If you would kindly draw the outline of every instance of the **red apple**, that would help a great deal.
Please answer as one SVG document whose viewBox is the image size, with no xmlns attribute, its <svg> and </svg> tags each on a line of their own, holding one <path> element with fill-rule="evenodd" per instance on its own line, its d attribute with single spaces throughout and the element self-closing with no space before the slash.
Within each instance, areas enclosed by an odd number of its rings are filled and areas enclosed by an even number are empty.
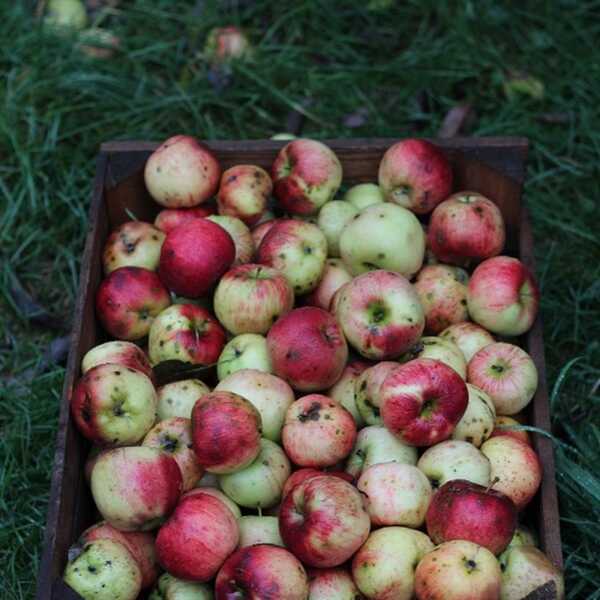
<svg viewBox="0 0 600 600">
<path fill-rule="evenodd" d="M 489 437 L 504 436 L 512 437 L 531 446 L 531 441 L 529 433 L 526 430 L 510 429 L 514 427 L 518 427 L 522 424 L 515 419 L 507 416 L 496 416 L 495 418 L 494 427 Z"/>
<path fill-rule="evenodd" d="M 488 331 L 476 324 L 471 322 L 463 322 L 451 325 L 442 331 L 438 336 L 452 342 L 458 346 L 462 352 L 467 363 L 468 363 L 475 353 L 489 344 L 493 343 L 495 339 Z"/>
<path fill-rule="evenodd" d="M 474 271 L 469 282 L 467 299 L 469 314 L 475 322 L 494 333 L 509 336 L 517 336 L 529 330 L 536 318 L 539 302 L 539 289 L 531 273 L 518 259 L 506 256 L 498 256 L 484 261 Z"/>
<path fill-rule="evenodd" d="M 363 506 L 363 500 L 359 492 L 350 484 L 337 477 L 325 475 L 308 479 L 294 488 L 284 499 L 281 506 L 279 520 L 281 536 L 287 548 L 306 565 L 323 568 L 340 565 L 351 557 L 365 541 L 369 535 L 370 523 L 369 517 Z"/>
<path fill-rule="evenodd" d="M 352 280 L 352 276 L 348 271 L 342 260 L 331 258 L 326 261 L 322 276 L 317 286 L 305 299 L 306 304 L 319 307 L 325 310 L 330 310 L 331 299 L 337 290 L 346 283 Z"/>
<path fill-rule="evenodd" d="M 247 225 L 241 220 L 235 217 L 220 215 L 211 215 L 205 219 L 221 226 L 231 237 L 235 246 L 235 258 L 231 266 L 235 266 L 248 263 L 252 260 L 255 250 L 253 237 Z"/>
<path fill-rule="evenodd" d="M 453 179 L 451 167 L 441 150 L 427 141 L 418 139 L 405 139 L 391 146 L 385 153 L 379 166 L 378 182 L 387 201 L 393 202 L 411 210 L 418 214 L 428 213 L 451 193 Z"/>
<path fill-rule="evenodd" d="M 276 223 L 278 219 L 270 219 L 270 220 L 262 222 L 252 228 L 251 232 L 253 239 L 255 251 L 257 251 L 262 241 L 268 232 Z"/>
<path fill-rule="evenodd" d="M 179 226 L 190 222 L 199 218 L 203 218 L 215 213 L 215 207 L 209 204 L 206 204 L 198 207 L 188 208 L 182 208 L 164 209 L 159 212 L 154 221 L 154 226 L 166 234 L 170 233 L 174 229 Z"/>
<path fill-rule="evenodd" d="M 347 482 L 352 483 L 353 479 L 351 475 L 342 471 L 326 471 L 308 467 L 299 469 L 291 474 L 286 481 L 283 487 L 282 494 L 282 499 L 295 487 L 301 483 L 313 477 L 326 475 L 331 476 L 338 477 Z"/>
<path fill-rule="evenodd" d="M 360 360 L 353 360 L 348 362 L 337 382 L 329 389 L 326 395 L 339 403 L 351 413 L 355 421 L 357 428 L 362 428 L 365 424 L 356 404 L 355 391 L 355 384 L 358 378 L 363 371 L 371 366 L 371 363 Z"/>
<path fill-rule="evenodd" d="M 362 597 L 349 572 L 342 568 L 333 568 L 329 569 L 309 569 L 309 600 L 360 600 Z"/>
<path fill-rule="evenodd" d="M 190 497 L 202 494 L 206 494 L 218 499 L 232 512 L 236 520 L 240 519 L 242 515 L 239 506 L 224 493 L 215 487 L 209 487 L 201 484 L 206 479 L 206 475 L 213 475 L 207 472 L 201 481 L 197 485 L 199 486 L 185 493 L 181 496 L 181 500 Z M 218 481 L 216 475 L 214 475 L 215 479 L 214 484 L 217 485 Z"/>
<path fill-rule="evenodd" d="M 314 307 L 302 307 L 294 310 L 278 319 L 267 334 L 267 343 L 272 362 L 274 373 L 287 381 L 295 389 L 301 391 L 312 391 L 323 390 L 331 386 L 339 379 L 348 358 L 348 348 L 340 327 L 334 316 L 322 309 Z"/>
<path fill-rule="evenodd" d="M 211 62 L 215 64 L 224 63 L 233 60 L 243 58 L 251 54 L 251 49 L 249 41 L 247 37 L 240 28 L 232 25 L 230 26 L 213 28 L 208 34 L 204 50 L 204 56 Z"/>
<path fill-rule="evenodd" d="M 109 341 L 94 347 L 87 352 L 82 359 L 81 370 L 83 375 L 92 368 L 101 364 L 110 363 L 117 364 L 132 368 L 141 372 L 152 380 L 154 379 L 153 371 L 148 358 L 144 351 L 138 346 L 133 343 L 125 341 Z"/>
<path fill-rule="evenodd" d="M 449 438 L 466 409 L 468 402 L 468 394 L 465 382 L 453 369 L 439 361 L 431 359 L 417 359 L 400 366 L 387 377 L 381 388 L 381 416 L 386 427 L 408 444 L 419 446 L 429 446 Z"/>
<path fill-rule="evenodd" d="M 139 267 L 123 267 L 110 273 L 101 283 L 96 294 L 96 312 L 103 327 L 111 336 L 123 340 L 139 340 L 147 335 L 154 318 L 164 309 L 170 305 L 171 301 L 168 291 L 155 272 Z"/>
</svg>

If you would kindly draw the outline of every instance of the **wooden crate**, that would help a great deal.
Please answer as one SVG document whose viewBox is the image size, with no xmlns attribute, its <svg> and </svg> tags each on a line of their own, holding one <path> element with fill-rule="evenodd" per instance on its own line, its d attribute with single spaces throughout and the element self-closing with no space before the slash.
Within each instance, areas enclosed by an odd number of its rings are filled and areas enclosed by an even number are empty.
<svg viewBox="0 0 600 600">
<path fill-rule="evenodd" d="M 69 412 L 69 399 L 79 376 L 81 359 L 90 348 L 106 339 L 96 320 L 94 309 L 95 292 L 102 278 L 101 255 L 104 242 L 114 227 L 130 219 L 127 210 L 140 219 L 152 221 L 160 208 L 150 200 L 143 181 L 143 168 L 146 160 L 157 144 L 150 142 L 129 141 L 104 143 L 98 157 L 89 217 L 90 228 L 82 261 L 79 292 L 74 315 L 72 336 L 61 407 L 44 546 L 38 581 L 37 600 L 51 600 L 80 597 L 62 583 L 61 576 L 65 566 L 69 546 L 95 518 L 95 508 L 84 478 L 83 469 L 89 445 L 77 430 Z M 504 253 L 519 257 L 530 269 L 534 270 L 533 239 L 526 211 L 521 199 L 528 145 L 525 138 L 456 138 L 448 140 L 432 140 L 443 149 L 452 164 L 455 176 L 455 190 L 474 190 L 492 198 L 502 210 L 507 228 L 507 245 Z M 545 436 L 533 434 L 533 442 L 543 464 L 544 474 L 541 488 L 528 510 L 529 521 L 537 524 L 541 547 L 556 565 L 562 566 L 559 519 L 552 444 Z M 395 140 L 391 139 L 356 139 L 352 140 L 325 140 L 342 162 L 345 183 L 376 182 L 378 164 L 384 152 Z M 269 169 L 277 152 L 286 142 L 274 141 L 217 141 L 207 143 L 215 151 L 224 169 L 239 163 L 256 164 Z M 547 431 L 550 427 L 548 394 L 546 384 L 542 325 L 538 317 L 533 327 L 519 342 L 533 357 L 539 373 L 539 387 L 529 409 L 530 424 Z"/>
</svg>

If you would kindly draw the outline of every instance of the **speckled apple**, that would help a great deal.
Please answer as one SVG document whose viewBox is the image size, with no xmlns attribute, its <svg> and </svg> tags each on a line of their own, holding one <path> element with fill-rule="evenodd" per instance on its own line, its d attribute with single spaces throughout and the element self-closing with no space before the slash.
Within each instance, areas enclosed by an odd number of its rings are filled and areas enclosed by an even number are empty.
<svg viewBox="0 0 600 600">
<path fill-rule="evenodd" d="M 363 371 L 373 365 L 368 362 L 360 360 L 352 360 L 347 363 L 338 380 L 326 393 L 327 396 L 338 402 L 351 413 L 355 421 L 357 428 L 363 427 L 365 422 L 360 413 L 356 404 L 355 391 L 355 382 Z"/>
<path fill-rule="evenodd" d="M 235 217 L 219 215 L 206 216 L 207 220 L 217 224 L 223 228 L 231 237 L 235 246 L 235 257 L 232 266 L 236 266 L 241 264 L 245 264 L 251 261 L 255 251 L 253 239 L 249 228 L 243 221 Z"/>
<path fill-rule="evenodd" d="M 531 439 L 528 431 L 516 429 L 523 424 L 513 418 L 506 416 L 499 416 L 497 415 L 495 419 L 494 426 L 492 431 L 490 437 L 503 436 L 508 436 L 516 439 L 531 446 Z"/>
<path fill-rule="evenodd" d="M 340 259 L 331 258 L 326 261 L 322 276 L 316 288 L 304 298 L 306 305 L 316 306 L 325 310 L 330 310 L 331 301 L 336 291 L 346 283 L 352 280 L 352 276 L 345 265 Z"/>
<path fill-rule="evenodd" d="M 382 425 L 383 423 L 380 413 L 380 406 L 381 402 L 380 389 L 385 379 L 394 369 L 398 367 L 398 363 L 393 361 L 382 361 L 368 368 L 360 374 L 355 383 L 355 402 L 358 410 L 362 418 L 367 425 Z"/>
<path fill-rule="evenodd" d="M 419 358 L 425 358 L 437 360 L 452 368 L 465 381 L 467 377 L 467 364 L 461 351 L 454 343 L 446 339 L 434 336 L 424 336 L 400 358 L 400 362 L 405 362 Z"/>
<path fill-rule="evenodd" d="M 338 477 L 347 482 L 352 483 L 354 479 L 349 474 L 342 471 L 323 470 L 307 467 L 305 468 L 301 468 L 293 472 L 286 481 L 283 487 L 282 498 L 283 498 L 295 487 L 301 483 L 313 477 L 324 475 Z"/>
<path fill-rule="evenodd" d="M 165 234 L 168 234 L 172 230 L 179 226 L 190 222 L 199 218 L 203 218 L 215 213 L 216 209 L 212 204 L 205 204 L 201 206 L 189 208 L 182 208 L 164 209 L 159 212 L 154 221 L 154 226 Z"/>
<path fill-rule="evenodd" d="M 157 392 L 158 400 L 157 415 L 159 422 L 172 417 L 182 417 L 190 419 L 193 407 L 196 401 L 204 395 L 211 391 L 209 387 L 203 382 L 197 379 L 186 379 L 170 383 L 158 388 Z"/>
<path fill-rule="evenodd" d="M 339 240 L 344 227 L 360 212 L 355 206 L 346 201 L 334 200 L 324 204 L 321 208 L 318 216 L 317 223 L 327 239 L 328 257 L 340 257 Z"/>
<path fill-rule="evenodd" d="M 362 184 L 358 184 L 348 189 L 344 196 L 344 200 L 354 206 L 360 211 L 374 204 L 385 202 L 385 197 L 381 189 L 377 184 L 371 183 L 364 183 Z"/>
<path fill-rule="evenodd" d="M 136 370 L 141 372 L 152 380 L 154 379 L 153 371 L 148 358 L 144 351 L 138 346 L 133 343 L 125 341 L 109 341 L 94 347 L 87 352 L 84 356 L 81 363 L 81 370 L 83 375 L 92 368 L 101 364 L 109 363 L 122 365 Z"/>
<path fill-rule="evenodd" d="M 233 374 L 241 370 L 251 369 L 266 373 L 272 373 L 273 369 L 265 337 L 258 334 L 247 333 L 234 336 L 224 347 L 219 357 L 217 364 L 217 378 L 221 381 Z"/>
<path fill-rule="evenodd" d="M 486 346 L 495 342 L 494 337 L 486 330 L 477 324 L 470 322 L 464 322 L 451 325 L 442 331 L 439 335 L 440 338 L 446 339 L 454 343 L 459 347 L 463 354 L 467 363 L 468 363 L 475 353 Z"/>
<path fill-rule="evenodd" d="M 471 384 L 467 383 L 468 397 L 468 405 L 466 410 L 462 417 L 456 426 L 452 435 L 452 440 L 459 440 L 467 442 L 479 447 L 491 436 L 495 425 L 496 413 L 494 405 L 488 394 L 479 388 Z"/>
</svg>

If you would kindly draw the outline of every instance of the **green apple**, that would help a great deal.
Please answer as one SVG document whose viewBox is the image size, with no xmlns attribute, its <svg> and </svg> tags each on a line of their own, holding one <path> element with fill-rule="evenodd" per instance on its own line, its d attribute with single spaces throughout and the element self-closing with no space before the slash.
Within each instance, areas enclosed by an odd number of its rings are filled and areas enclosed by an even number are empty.
<svg viewBox="0 0 600 600">
<path fill-rule="evenodd" d="M 424 336 L 404 355 L 399 358 L 400 362 L 406 362 L 418 358 L 425 358 L 434 359 L 443 362 L 459 374 L 462 378 L 466 380 L 467 374 L 467 365 L 463 354 L 459 347 L 448 339 L 432 336 Z"/>
<path fill-rule="evenodd" d="M 210 392 L 210 388 L 203 382 L 197 379 L 186 379 L 166 384 L 157 390 L 158 400 L 157 416 L 160 421 L 175 417 L 191 418 L 191 412 L 196 401 L 204 395 Z"/>
<path fill-rule="evenodd" d="M 267 347 L 266 337 L 258 334 L 247 333 L 239 335 L 231 339 L 225 346 L 219 357 L 217 365 L 217 376 L 220 382 L 232 374 L 240 370 L 247 369 L 251 369 L 261 371 L 267 373 L 272 373 L 272 368 L 270 356 Z"/>
<path fill-rule="evenodd" d="M 347 201 L 330 201 L 323 205 L 319 212 L 317 223 L 327 239 L 328 257 L 340 257 L 339 239 L 346 224 L 350 222 L 359 212 L 357 208 Z"/>
<path fill-rule="evenodd" d="M 354 186 L 347 190 L 344 196 L 345 201 L 355 206 L 360 211 L 374 204 L 381 203 L 385 201 L 384 195 L 381 189 L 377 184 L 371 183 L 362 183 Z"/>
<path fill-rule="evenodd" d="M 205 583 L 200 583 L 181 580 L 174 577 L 168 573 L 164 573 L 159 579 L 155 588 L 148 597 L 148 600 L 213 600 L 214 596 L 210 585 Z"/>
<path fill-rule="evenodd" d="M 280 535 L 279 528 L 278 518 L 274 516 L 262 516 L 246 515 L 238 519 L 238 523 L 240 535 L 239 548 L 259 544 L 272 544 L 284 547 L 284 545 Z"/>
<path fill-rule="evenodd" d="M 453 440 L 460 440 L 470 443 L 479 448 L 490 436 L 495 426 L 496 411 L 493 402 L 488 394 L 482 390 L 471 384 L 467 383 L 468 397 L 468 404 L 465 412 L 456 426 L 451 436 Z"/>
</svg>

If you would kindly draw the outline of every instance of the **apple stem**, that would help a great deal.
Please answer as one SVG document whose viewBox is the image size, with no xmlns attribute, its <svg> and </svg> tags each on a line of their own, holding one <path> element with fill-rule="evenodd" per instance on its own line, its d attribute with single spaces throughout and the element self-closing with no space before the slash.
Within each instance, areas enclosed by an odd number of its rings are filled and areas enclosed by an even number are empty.
<svg viewBox="0 0 600 600">
<path fill-rule="evenodd" d="M 486 489 L 485 491 L 486 493 L 490 491 L 490 490 L 494 485 L 500 481 L 500 479 L 499 477 L 495 477 L 490 483 Z"/>
</svg>

